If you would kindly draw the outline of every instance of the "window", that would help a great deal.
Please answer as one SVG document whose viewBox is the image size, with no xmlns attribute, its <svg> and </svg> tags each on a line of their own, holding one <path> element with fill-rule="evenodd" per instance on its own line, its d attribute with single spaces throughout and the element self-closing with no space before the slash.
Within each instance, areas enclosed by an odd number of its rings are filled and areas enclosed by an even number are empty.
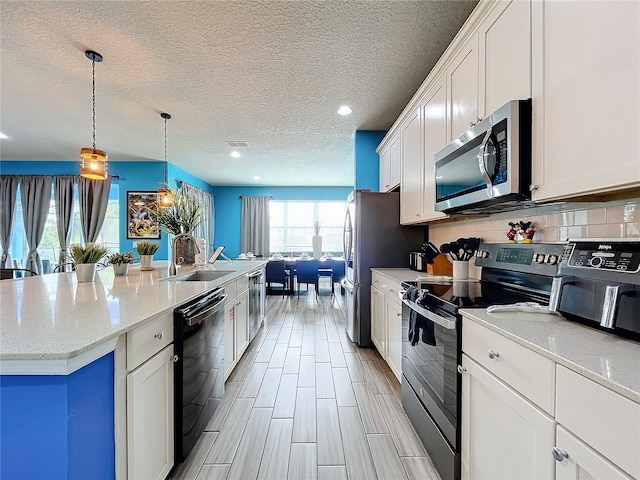
<svg viewBox="0 0 640 480">
<path fill-rule="evenodd" d="M 58 262 L 60 249 L 57 231 L 57 219 L 53 189 L 47 218 L 41 242 L 38 251 L 43 262 L 44 273 L 50 273 Z M 111 254 L 119 250 L 119 187 L 118 183 L 111 183 L 109 199 L 104 223 L 96 242 L 105 245 Z M 10 251 L 12 257 L 21 267 L 25 265 L 29 248 L 26 240 L 23 219 L 23 213 L 20 196 L 22 194 L 18 186 L 14 236 Z M 73 216 L 71 226 L 71 238 L 70 243 L 83 243 L 80 219 L 78 193 L 75 185 Z"/>
<path fill-rule="evenodd" d="M 322 237 L 322 249 L 324 253 L 342 254 L 342 233 L 346 203 L 342 201 L 324 201 L 320 202 L 302 201 L 278 201 L 270 200 L 270 249 L 272 253 L 278 252 L 283 253 L 299 253 L 312 251 L 312 237 L 314 233 L 314 221 L 318 220 L 321 224 L 319 233 Z"/>
</svg>

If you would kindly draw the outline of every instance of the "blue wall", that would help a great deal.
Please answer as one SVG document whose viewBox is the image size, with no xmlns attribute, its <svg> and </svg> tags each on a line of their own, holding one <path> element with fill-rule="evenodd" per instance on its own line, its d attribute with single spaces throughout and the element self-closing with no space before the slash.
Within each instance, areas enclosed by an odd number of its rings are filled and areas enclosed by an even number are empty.
<svg viewBox="0 0 640 480">
<path fill-rule="evenodd" d="M 252 196 L 272 196 L 274 200 L 296 200 L 319 201 L 325 200 L 346 201 L 348 195 L 352 191 L 352 187 L 265 187 L 243 186 L 228 186 L 226 187 L 213 187 L 212 191 L 215 196 L 215 237 L 214 242 L 216 247 L 222 245 L 226 246 L 225 254 L 231 257 L 235 257 L 240 253 L 241 207 L 241 201 L 239 197 L 243 195 Z"/>
<path fill-rule="evenodd" d="M 52 375 L 0 375 L 0 479 L 76 479 L 115 479 L 115 463 L 114 354 L 110 353 L 68 376 Z"/>
<path fill-rule="evenodd" d="M 359 130 L 355 132 L 354 149 L 355 189 L 368 189 L 372 191 L 379 191 L 379 158 L 376 149 L 382 139 L 387 132 L 385 131 L 361 131 Z"/>
<path fill-rule="evenodd" d="M 155 191 L 161 186 L 164 176 L 164 167 L 163 162 L 109 162 L 109 174 L 119 176 L 121 222 L 120 220 L 120 251 L 134 250 L 133 245 L 135 240 L 126 239 L 126 205 L 127 191 Z M 0 166 L 0 173 L 7 175 L 79 175 L 79 163 L 66 161 L 1 161 Z M 168 259 L 168 244 L 166 234 L 161 234 L 161 247 L 155 255 L 155 259 Z M 183 176 L 177 177 L 199 187 L 201 182 L 185 172 Z M 179 173 L 183 173 L 182 169 L 174 168 Z M 173 170 L 169 164 L 169 173 Z"/>
</svg>

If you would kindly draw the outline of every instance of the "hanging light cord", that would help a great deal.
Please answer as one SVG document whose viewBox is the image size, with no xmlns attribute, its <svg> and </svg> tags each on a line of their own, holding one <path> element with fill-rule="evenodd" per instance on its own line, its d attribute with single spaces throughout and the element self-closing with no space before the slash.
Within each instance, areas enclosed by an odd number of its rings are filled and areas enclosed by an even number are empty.
<svg viewBox="0 0 640 480">
<path fill-rule="evenodd" d="M 168 179 L 167 148 L 167 119 L 165 116 L 164 121 L 164 180 L 166 186 Z"/>
<path fill-rule="evenodd" d="M 92 113 L 93 138 L 93 149 L 96 150 L 96 107 L 95 84 L 95 56 L 92 60 L 92 98 L 93 102 Z"/>
</svg>

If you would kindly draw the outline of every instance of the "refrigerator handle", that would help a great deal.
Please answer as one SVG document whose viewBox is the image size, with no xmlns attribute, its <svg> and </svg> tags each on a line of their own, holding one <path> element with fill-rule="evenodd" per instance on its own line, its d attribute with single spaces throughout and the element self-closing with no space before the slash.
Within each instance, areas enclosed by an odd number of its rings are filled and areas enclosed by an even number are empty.
<svg viewBox="0 0 640 480">
<path fill-rule="evenodd" d="M 352 225 L 350 212 L 348 208 L 347 209 L 345 216 L 344 226 L 343 231 L 343 253 L 346 264 L 348 265 L 351 258 L 352 236 Z"/>
</svg>

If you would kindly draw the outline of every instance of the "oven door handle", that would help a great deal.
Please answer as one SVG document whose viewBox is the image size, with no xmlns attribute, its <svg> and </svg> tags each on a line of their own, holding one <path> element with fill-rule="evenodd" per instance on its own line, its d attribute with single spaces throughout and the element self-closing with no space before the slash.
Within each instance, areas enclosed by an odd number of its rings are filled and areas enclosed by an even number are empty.
<svg viewBox="0 0 640 480">
<path fill-rule="evenodd" d="M 412 310 L 437 324 L 442 327 L 448 330 L 455 330 L 457 327 L 457 323 L 455 320 L 451 320 L 447 319 L 428 310 L 406 299 L 403 299 L 402 302 Z"/>
<path fill-rule="evenodd" d="M 194 312 L 194 314 L 185 316 L 184 321 L 187 326 L 192 326 L 196 325 L 200 323 L 217 311 L 224 307 L 225 301 L 228 296 L 226 293 L 221 298 L 211 305 L 200 311 Z"/>
</svg>

